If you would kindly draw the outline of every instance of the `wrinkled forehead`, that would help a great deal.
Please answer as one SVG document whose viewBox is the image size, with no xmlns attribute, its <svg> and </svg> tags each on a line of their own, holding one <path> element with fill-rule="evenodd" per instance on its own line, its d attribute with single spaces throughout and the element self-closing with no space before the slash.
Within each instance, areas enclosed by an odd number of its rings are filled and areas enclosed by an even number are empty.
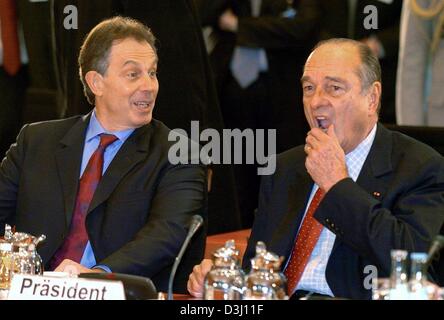
<svg viewBox="0 0 444 320">
<path fill-rule="evenodd" d="M 350 45 L 344 45 L 328 44 L 319 47 L 313 51 L 307 59 L 304 69 L 304 73 L 303 78 L 324 76 L 331 77 L 343 77 L 355 75 L 356 77 L 360 66 L 360 58 L 358 50 L 354 47 Z"/>
</svg>

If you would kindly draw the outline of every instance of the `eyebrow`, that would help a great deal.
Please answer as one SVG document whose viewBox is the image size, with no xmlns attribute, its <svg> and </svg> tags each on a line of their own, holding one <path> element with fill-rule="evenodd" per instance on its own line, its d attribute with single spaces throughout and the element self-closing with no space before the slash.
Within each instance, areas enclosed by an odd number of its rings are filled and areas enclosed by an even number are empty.
<svg viewBox="0 0 444 320">
<path fill-rule="evenodd" d="M 339 77 L 336 77 L 326 76 L 325 79 L 331 81 L 343 83 L 347 83 L 348 82 L 344 79 Z M 311 78 L 308 76 L 303 76 L 300 81 L 302 83 L 306 81 L 311 81 Z"/>
<path fill-rule="evenodd" d="M 128 60 L 123 64 L 124 68 L 125 66 L 131 64 L 137 66 L 141 65 L 140 64 L 140 63 L 133 60 Z M 153 63 L 153 66 L 156 67 L 157 67 L 158 62 L 158 58 L 156 57 Z"/>
<path fill-rule="evenodd" d="M 302 83 L 306 81 L 310 81 L 310 77 L 308 76 L 304 76 L 300 79 L 301 83 Z"/>
</svg>

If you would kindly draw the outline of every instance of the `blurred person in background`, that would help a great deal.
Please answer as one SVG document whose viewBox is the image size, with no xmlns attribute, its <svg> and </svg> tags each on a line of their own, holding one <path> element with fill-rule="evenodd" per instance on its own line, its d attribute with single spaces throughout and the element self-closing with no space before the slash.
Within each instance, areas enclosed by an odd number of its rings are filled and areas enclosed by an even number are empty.
<svg viewBox="0 0 444 320">
<path fill-rule="evenodd" d="M 20 23 L 18 7 L 16 0 L 2 0 L 0 3 L 0 90 L 1 97 L 0 102 L 0 160 L 4 157 L 5 153 L 13 142 L 20 128 L 22 112 L 25 101 L 25 92 L 28 85 L 28 59 L 23 34 L 22 24 Z"/>
<path fill-rule="evenodd" d="M 321 40 L 338 37 L 348 38 L 358 40 L 368 45 L 373 52 L 378 58 L 384 72 L 382 76 L 382 82 L 383 90 L 382 103 L 384 107 L 381 109 L 380 122 L 393 124 L 396 122 L 395 111 L 395 96 L 397 63 L 398 59 L 400 14 L 403 0 L 330 0 L 328 1 L 322 1 L 322 21 Z"/>
<path fill-rule="evenodd" d="M 399 63 L 398 68 L 396 109 L 397 125 L 429 126 L 444 127 L 444 7 L 444 1 L 424 0 L 406 0 L 403 4 L 401 23 Z"/>
<path fill-rule="evenodd" d="M 317 39 L 321 17 L 319 1 L 293 0 L 195 0 L 201 20 L 202 26 L 211 27 L 213 32 L 209 34 L 210 60 L 215 76 L 222 113 L 226 127 L 230 129 L 276 129 L 277 140 L 276 151 L 282 152 L 303 142 L 308 128 L 300 105 L 301 95 L 299 80 L 305 58 Z M 257 203 L 260 178 L 257 174 L 257 164 L 235 165 L 236 186 L 242 217 L 242 224 L 245 229 L 251 227 Z"/>
</svg>

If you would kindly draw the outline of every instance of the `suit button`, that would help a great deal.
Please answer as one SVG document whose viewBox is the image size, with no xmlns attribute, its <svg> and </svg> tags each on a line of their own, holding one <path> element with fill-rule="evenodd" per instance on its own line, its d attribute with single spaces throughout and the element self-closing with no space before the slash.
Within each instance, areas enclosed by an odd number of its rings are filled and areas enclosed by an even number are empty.
<svg viewBox="0 0 444 320">
<path fill-rule="evenodd" d="M 330 224 L 330 219 L 328 218 L 326 218 L 325 221 L 327 224 Z"/>
<path fill-rule="evenodd" d="M 334 228 L 335 228 L 335 224 L 333 223 L 331 223 L 331 227 Z"/>
</svg>

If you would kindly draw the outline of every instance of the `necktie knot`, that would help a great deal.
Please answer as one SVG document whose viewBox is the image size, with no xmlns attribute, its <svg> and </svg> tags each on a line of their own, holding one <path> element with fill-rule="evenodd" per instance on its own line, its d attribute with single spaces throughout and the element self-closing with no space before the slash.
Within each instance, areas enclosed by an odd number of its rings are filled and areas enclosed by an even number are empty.
<svg viewBox="0 0 444 320">
<path fill-rule="evenodd" d="M 101 134 L 100 137 L 100 141 L 99 148 L 105 149 L 112 143 L 117 140 L 117 137 L 115 135 L 109 134 Z"/>
</svg>

